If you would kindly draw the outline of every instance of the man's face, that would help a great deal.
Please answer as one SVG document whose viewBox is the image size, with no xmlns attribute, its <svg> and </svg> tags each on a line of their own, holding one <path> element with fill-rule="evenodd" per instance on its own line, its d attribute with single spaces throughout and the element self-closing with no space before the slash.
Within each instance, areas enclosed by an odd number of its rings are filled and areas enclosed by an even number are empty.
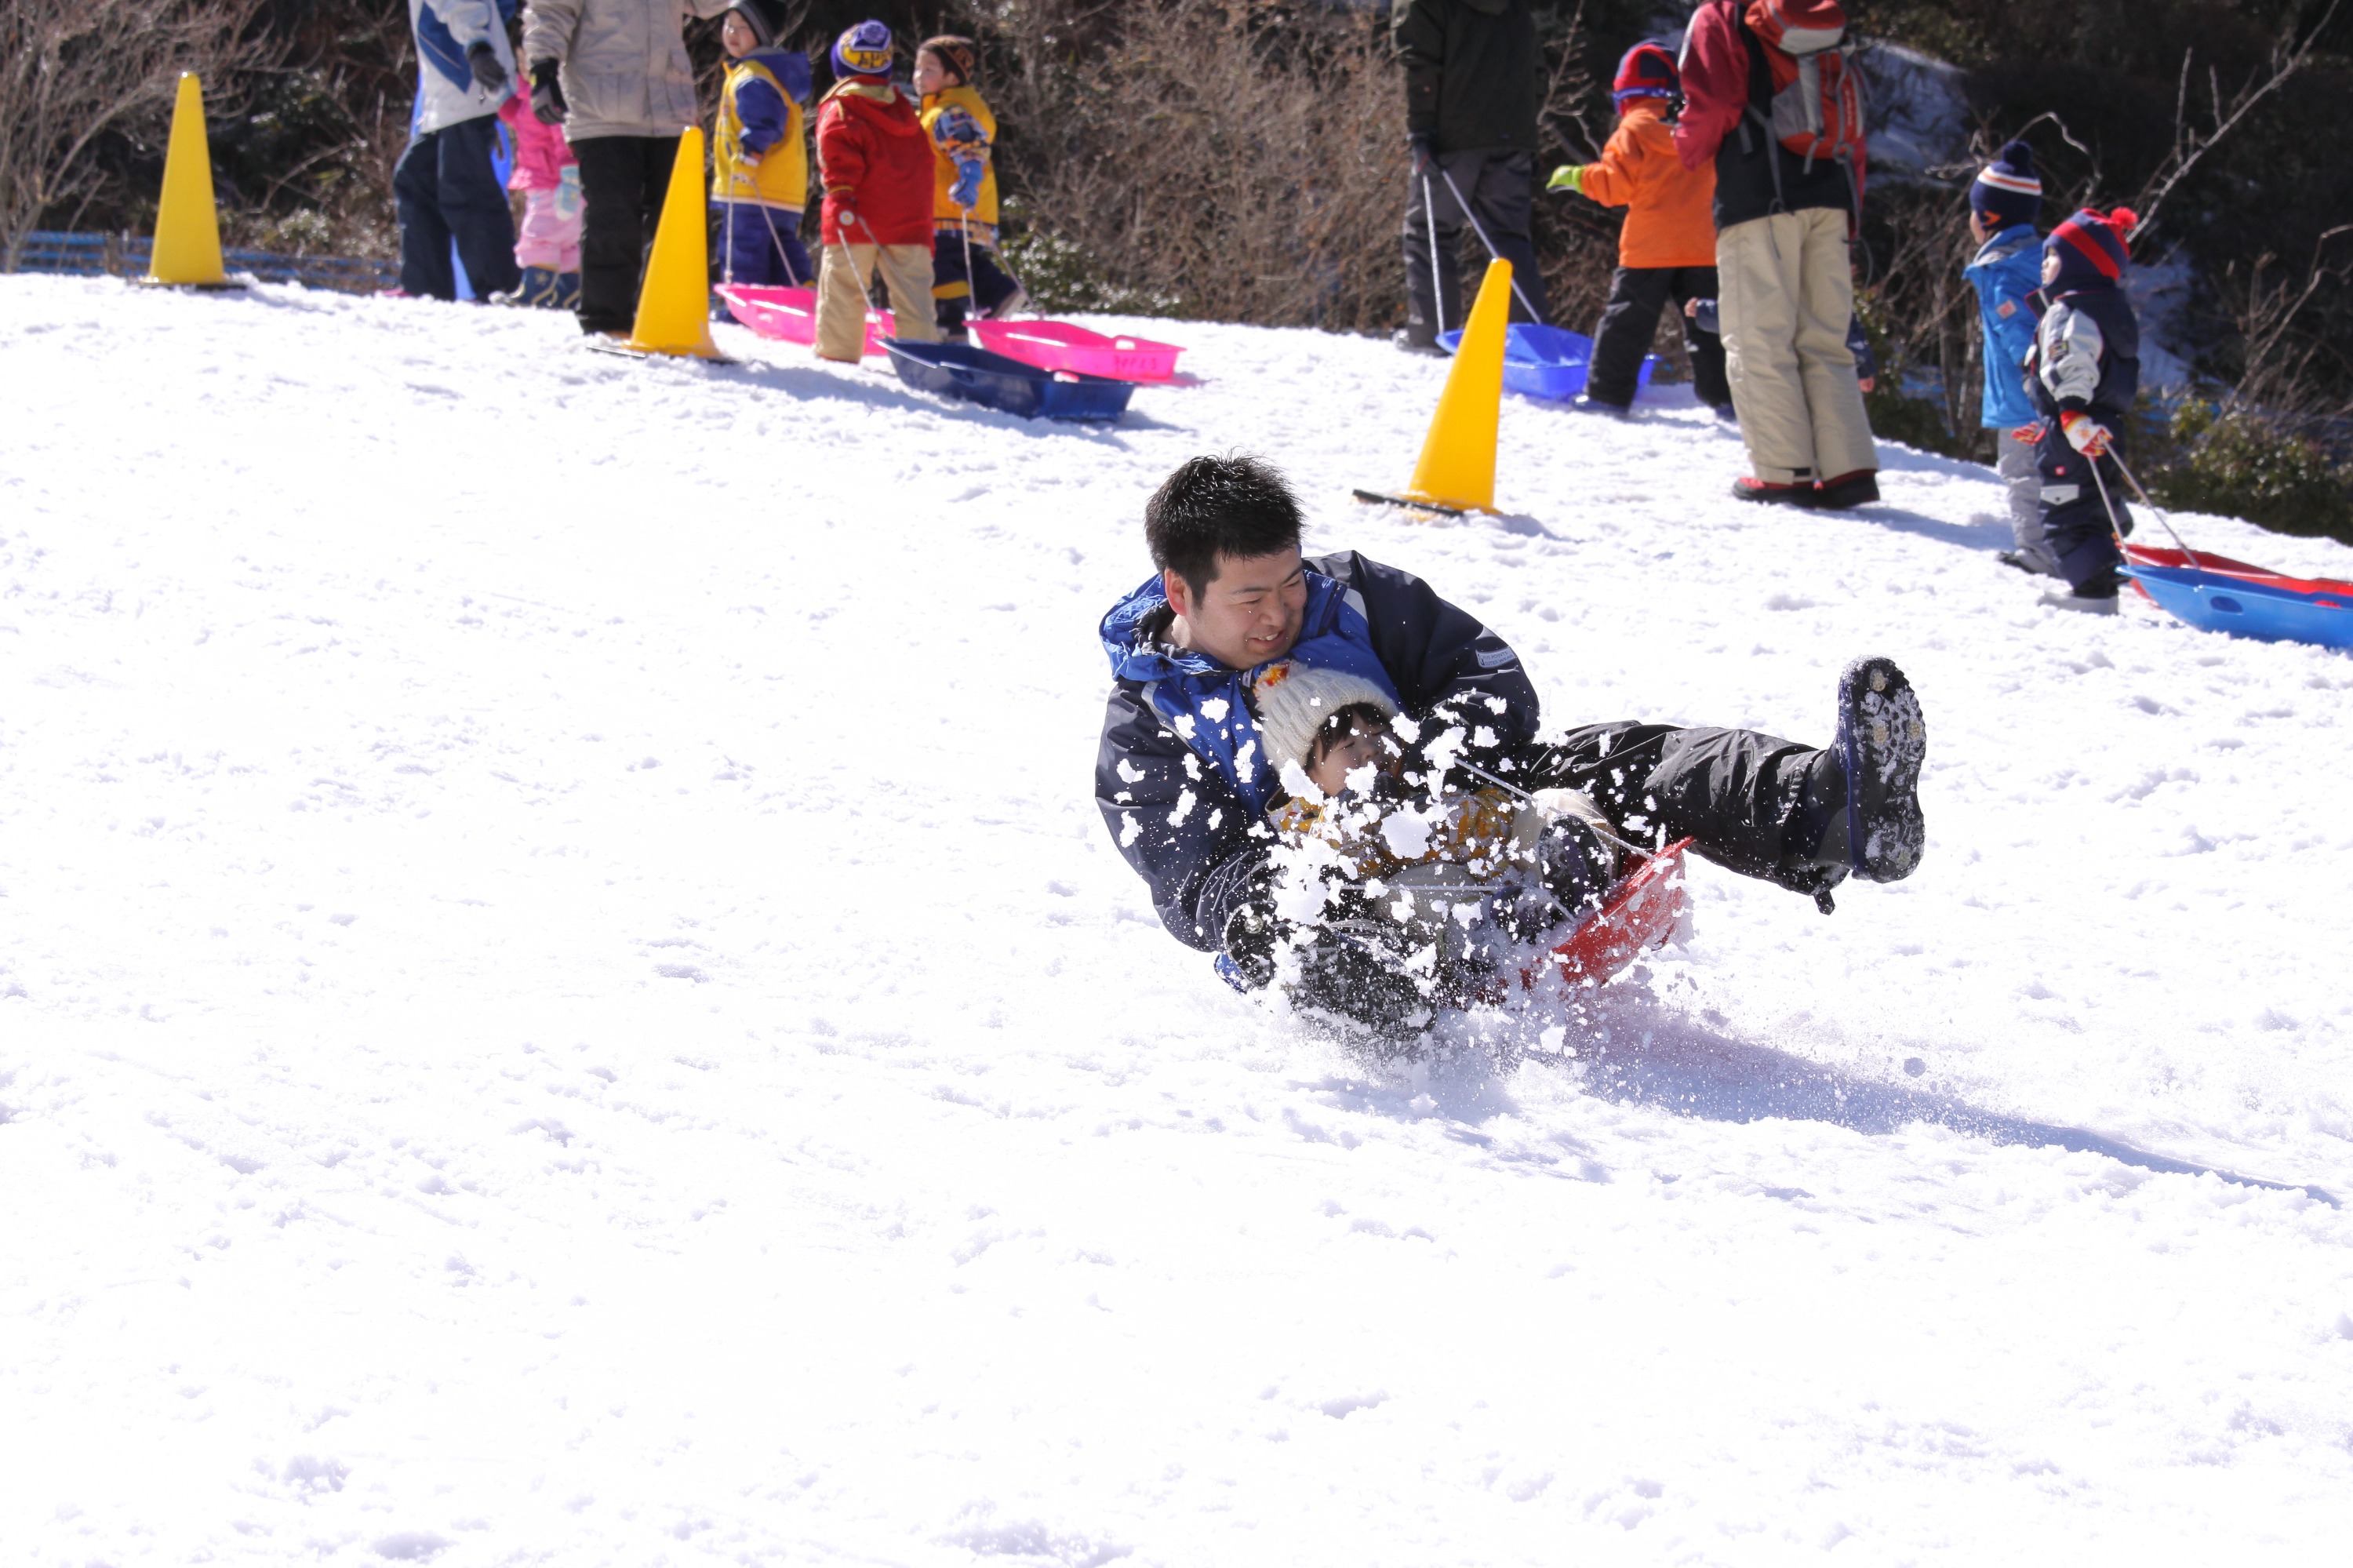
<svg viewBox="0 0 2353 1568">
<path fill-rule="evenodd" d="M 1247 670 L 1286 654 L 1299 637 L 1306 593 L 1302 556 L 1295 546 L 1275 555 L 1242 558 L 1219 556 L 1216 573 L 1198 597 L 1175 571 L 1164 572 L 1164 587 L 1172 609 L 1186 622 L 1187 646 L 1235 670 Z"/>
</svg>

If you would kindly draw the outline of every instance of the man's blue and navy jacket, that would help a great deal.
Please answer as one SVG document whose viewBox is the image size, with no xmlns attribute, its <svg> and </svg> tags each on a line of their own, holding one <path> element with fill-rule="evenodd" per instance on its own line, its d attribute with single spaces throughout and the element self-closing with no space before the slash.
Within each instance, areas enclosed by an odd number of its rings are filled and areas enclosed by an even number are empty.
<svg viewBox="0 0 2353 1568">
<path fill-rule="evenodd" d="M 1165 641 L 1172 616 L 1157 573 L 1112 608 L 1100 629 L 1113 673 L 1095 774 L 1097 803 L 1122 853 L 1151 889 L 1155 906 L 1170 932 L 1193 948 L 1219 951 L 1228 917 L 1245 900 L 1274 842 L 1265 815 L 1283 791 L 1265 765 L 1246 694 L 1259 671 L 1237 671 Z M 1393 692 L 1403 713 L 1424 726 L 1425 737 L 1459 725 L 1464 736 L 1458 757 L 1506 775 L 1538 727 L 1537 694 L 1512 649 L 1467 612 L 1441 599 L 1421 579 L 1349 552 L 1305 561 L 1307 594 L 1300 638 L 1285 657 L 1311 666 L 1344 668 Z"/>
</svg>

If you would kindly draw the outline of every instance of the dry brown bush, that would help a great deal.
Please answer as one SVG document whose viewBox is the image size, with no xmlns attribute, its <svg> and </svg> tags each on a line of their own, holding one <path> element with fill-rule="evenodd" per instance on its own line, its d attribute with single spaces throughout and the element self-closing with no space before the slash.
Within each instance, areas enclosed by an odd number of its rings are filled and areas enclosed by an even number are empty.
<svg viewBox="0 0 2353 1568">
<path fill-rule="evenodd" d="M 195 70 L 216 98 L 237 69 L 251 70 L 257 64 L 255 47 L 245 44 L 260 0 L 7 0 L 0 7 L 0 270 L 13 270 L 26 237 L 47 211 L 71 210 L 99 189 L 102 173 L 90 155 L 104 136 L 161 124 L 171 111 L 180 72 Z"/>
</svg>

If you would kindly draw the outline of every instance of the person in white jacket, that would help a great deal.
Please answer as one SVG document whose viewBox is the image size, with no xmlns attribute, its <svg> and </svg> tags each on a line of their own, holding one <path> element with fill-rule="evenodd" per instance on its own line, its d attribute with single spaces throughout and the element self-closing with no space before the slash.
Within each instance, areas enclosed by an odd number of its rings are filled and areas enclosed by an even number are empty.
<svg viewBox="0 0 2353 1568">
<path fill-rule="evenodd" d="M 693 73 L 682 39 L 685 17 L 712 18 L 729 10 L 734 0 L 532 0 L 525 14 L 523 56 L 530 63 L 533 111 L 545 123 L 562 123 L 578 161 L 585 205 L 579 322 L 584 333 L 627 334 L 634 323 L 642 259 L 655 231 L 683 129 L 699 120 Z"/>
<path fill-rule="evenodd" d="M 393 184 L 401 234 L 401 291 L 409 295 L 453 301 L 457 292 L 451 257 L 453 241 L 476 299 L 515 288 L 519 281 L 512 210 L 491 165 L 497 132 L 496 109 L 511 95 L 514 57 L 496 0 L 408 0 L 421 81 L 413 135 L 396 166 Z"/>
</svg>

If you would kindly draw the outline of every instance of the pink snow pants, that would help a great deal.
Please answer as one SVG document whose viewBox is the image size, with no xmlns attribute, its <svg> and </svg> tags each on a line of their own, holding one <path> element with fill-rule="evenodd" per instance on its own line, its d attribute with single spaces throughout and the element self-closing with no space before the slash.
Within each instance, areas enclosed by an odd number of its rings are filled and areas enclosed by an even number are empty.
<svg viewBox="0 0 2353 1568">
<path fill-rule="evenodd" d="M 562 185 L 557 189 L 527 191 L 524 218 L 518 231 L 515 256 L 518 266 L 543 268 L 562 274 L 579 271 L 583 208 L 576 164 L 565 168 Z"/>
</svg>

